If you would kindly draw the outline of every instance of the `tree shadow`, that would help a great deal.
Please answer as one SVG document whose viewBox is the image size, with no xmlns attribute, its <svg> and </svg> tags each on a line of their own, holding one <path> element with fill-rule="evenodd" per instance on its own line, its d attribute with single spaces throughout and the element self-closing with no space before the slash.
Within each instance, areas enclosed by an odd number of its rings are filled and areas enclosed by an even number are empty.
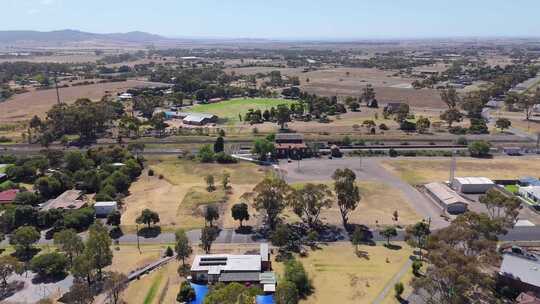
<svg viewBox="0 0 540 304">
<path fill-rule="evenodd" d="M 0 301 L 4 301 L 3 300 L 12 296 L 21 290 L 24 289 L 25 283 L 22 281 L 12 281 L 14 282 L 9 282 L 6 288 L 4 288 L 0 289 Z"/>
<path fill-rule="evenodd" d="M 393 244 L 385 244 L 384 246 L 389 249 L 392 250 L 401 250 L 402 248 L 402 246 Z"/>
<path fill-rule="evenodd" d="M 109 235 L 112 239 L 118 239 L 124 235 L 124 234 L 120 227 L 114 227 L 114 228 L 110 230 Z"/>
<path fill-rule="evenodd" d="M 139 231 L 138 235 L 144 238 L 155 238 L 161 234 L 161 227 L 159 226 L 155 226 L 151 227 L 145 227 L 139 230 Z"/>
<path fill-rule="evenodd" d="M 41 251 L 41 249 L 39 248 L 33 247 L 23 251 L 17 250 L 11 254 L 13 255 L 12 256 L 16 258 L 20 261 L 22 262 L 26 262 L 30 261 L 33 257 Z"/>
<path fill-rule="evenodd" d="M 235 228 L 235 233 L 245 235 L 249 235 L 253 233 L 253 227 L 251 226 L 243 226 L 236 229 Z"/>
<path fill-rule="evenodd" d="M 408 300 L 404 299 L 401 297 L 396 297 L 396 300 L 401 304 L 408 304 L 409 302 Z"/>
<path fill-rule="evenodd" d="M 31 280 L 33 284 L 45 284 L 56 283 L 63 280 L 67 277 L 68 274 L 65 271 L 64 273 L 53 276 L 47 276 L 37 275 Z"/>
</svg>

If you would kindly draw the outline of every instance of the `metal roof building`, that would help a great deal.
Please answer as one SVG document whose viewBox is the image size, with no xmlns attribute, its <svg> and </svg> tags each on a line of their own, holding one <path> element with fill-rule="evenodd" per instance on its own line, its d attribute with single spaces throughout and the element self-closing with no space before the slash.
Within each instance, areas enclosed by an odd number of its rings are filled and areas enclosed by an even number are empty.
<svg viewBox="0 0 540 304">
<path fill-rule="evenodd" d="M 425 185 L 427 192 L 444 210 L 450 214 L 458 214 L 466 212 L 468 208 L 468 205 L 465 200 L 457 193 L 444 184 L 436 182 L 434 183 L 430 183 Z"/>
<path fill-rule="evenodd" d="M 490 189 L 495 186 L 495 183 L 490 179 L 483 177 L 456 177 L 452 182 L 452 188 L 459 192 L 464 193 L 469 193 L 471 194 L 476 193 L 480 194 L 481 193 L 486 193 Z"/>
<path fill-rule="evenodd" d="M 514 253 L 510 252 L 504 254 L 502 263 L 500 269 L 499 274 L 505 278 L 520 282 L 532 287 L 540 288 L 540 257 L 537 255 L 524 252 L 522 253 Z"/>
</svg>

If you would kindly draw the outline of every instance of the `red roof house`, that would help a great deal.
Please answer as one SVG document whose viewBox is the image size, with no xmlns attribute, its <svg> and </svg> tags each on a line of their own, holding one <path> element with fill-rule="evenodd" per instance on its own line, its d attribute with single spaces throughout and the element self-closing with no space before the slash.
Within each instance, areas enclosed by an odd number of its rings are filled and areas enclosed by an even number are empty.
<svg viewBox="0 0 540 304">
<path fill-rule="evenodd" d="M 18 189 L 12 189 L 1 192 L 0 193 L 0 204 L 8 204 L 13 202 L 16 196 L 19 191 Z"/>
</svg>

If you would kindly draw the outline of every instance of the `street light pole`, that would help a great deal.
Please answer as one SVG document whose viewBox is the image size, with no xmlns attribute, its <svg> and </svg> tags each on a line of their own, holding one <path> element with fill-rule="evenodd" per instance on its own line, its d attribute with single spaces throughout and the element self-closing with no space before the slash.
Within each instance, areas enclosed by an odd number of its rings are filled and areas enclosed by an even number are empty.
<svg viewBox="0 0 540 304">
<path fill-rule="evenodd" d="M 140 255 L 141 253 L 139 238 L 139 227 L 137 223 L 136 225 L 136 231 L 137 241 L 137 245 Z"/>
</svg>

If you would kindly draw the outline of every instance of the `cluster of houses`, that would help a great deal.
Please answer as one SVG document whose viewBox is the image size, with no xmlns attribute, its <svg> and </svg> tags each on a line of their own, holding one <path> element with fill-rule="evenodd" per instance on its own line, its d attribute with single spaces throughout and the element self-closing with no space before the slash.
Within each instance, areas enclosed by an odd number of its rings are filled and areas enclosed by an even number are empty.
<svg viewBox="0 0 540 304">
<path fill-rule="evenodd" d="M 88 206 L 88 203 L 84 196 L 83 192 L 79 190 L 68 190 L 57 197 L 39 205 L 40 211 L 46 211 L 55 209 L 66 210 L 77 210 L 82 208 Z M 109 214 L 119 209 L 117 202 L 97 202 L 92 205 L 95 210 L 96 217 L 105 217 Z M 9 204 L 13 203 L 17 195 L 21 191 L 18 189 L 10 189 L 0 193 L 0 205 Z"/>
</svg>

